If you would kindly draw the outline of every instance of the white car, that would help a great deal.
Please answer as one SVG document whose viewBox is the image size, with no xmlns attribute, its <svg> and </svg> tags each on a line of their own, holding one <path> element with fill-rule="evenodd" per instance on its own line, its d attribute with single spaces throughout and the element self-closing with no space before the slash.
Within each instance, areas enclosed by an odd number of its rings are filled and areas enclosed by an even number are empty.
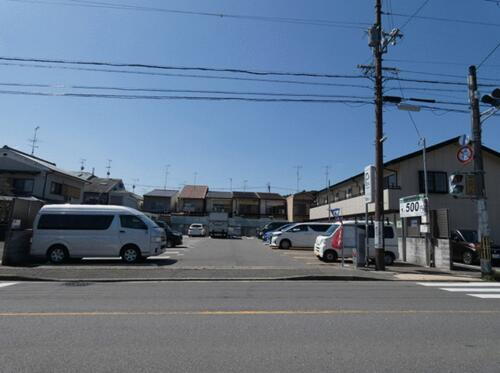
<svg viewBox="0 0 500 373">
<path fill-rule="evenodd" d="M 315 243 L 316 237 L 326 232 L 332 224 L 330 223 L 297 223 L 281 231 L 272 233 L 270 247 L 274 248 L 287 249 L 294 247 L 313 248 Z"/>
<path fill-rule="evenodd" d="M 335 223 L 325 234 L 317 237 L 314 247 L 314 254 L 321 260 L 328 262 L 334 262 L 342 257 L 342 250 L 333 248 L 332 242 L 337 230 L 340 226 L 340 223 Z M 344 258 L 352 258 L 352 254 L 353 250 L 356 246 L 356 224 L 358 230 L 365 231 L 365 224 L 361 222 L 347 221 L 343 223 L 344 227 L 343 240 L 343 253 Z M 392 224 L 384 224 L 385 255 L 385 265 L 392 265 L 398 257 L 398 244 L 396 232 Z M 369 240 L 369 247 L 374 247 L 374 231 L 373 224 L 369 224 L 368 228 Z M 373 248 L 368 256 L 370 260 L 374 258 Z"/>
<path fill-rule="evenodd" d="M 191 224 L 188 230 L 188 235 L 189 237 L 198 236 L 204 236 L 206 235 L 206 231 L 203 225 L 204 224 Z"/>
<path fill-rule="evenodd" d="M 38 213 L 34 221 L 32 244 L 30 254 L 36 257 L 45 257 L 54 264 L 59 264 L 70 258 L 97 257 L 121 257 L 124 262 L 133 263 L 147 257 L 162 254 L 166 246 L 166 235 L 164 230 L 142 213 L 131 208 L 120 206 L 86 205 L 45 205 Z"/>
</svg>

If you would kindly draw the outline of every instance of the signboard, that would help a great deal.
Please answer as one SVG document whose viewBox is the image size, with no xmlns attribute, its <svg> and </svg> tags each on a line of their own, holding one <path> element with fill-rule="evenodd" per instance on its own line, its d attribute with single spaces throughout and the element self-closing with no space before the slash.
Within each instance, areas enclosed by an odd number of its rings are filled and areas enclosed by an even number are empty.
<svg viewBox="0 0 500 373">
<path fill-rule="evenodd" d="M 335 208 L 331 209 L 331 214 L 333 218 L 338 219 L 341 217 L 341 209 L 339 208 Z"/>
<path fill-rule="evenodd" d="M 473 150 L 471 146 L 465 145 L 467 146 L 461 146 L 458 151 L 457 154 L 457 158 L 460 163 L 465 164 L 470 162 L 473 158 Z"/>
<path fill-rule="evenodd" d="M 469 136 L 464 134 L 459 137 L 459 143 L 462 147 L 463 146 L 469 145 L 470 141 L 470 140 Z"/>
<path fill-rule="evenodd" d="M 425 216 L 427 213 L 427 200 L 423 194 L 419 195 L 412 196 L 400 198 L 400 218 L 412 217 Z"/>
<path fill-rule="evenodd" d="M 364 197 L 365 203 L 370 203 L 374 202 L 375 198 L 375 167 L 372 165 L 368 165 L 370 166 L 365 167 L 364 174 L 364 179 L 365 193 Z"/>
</svg>

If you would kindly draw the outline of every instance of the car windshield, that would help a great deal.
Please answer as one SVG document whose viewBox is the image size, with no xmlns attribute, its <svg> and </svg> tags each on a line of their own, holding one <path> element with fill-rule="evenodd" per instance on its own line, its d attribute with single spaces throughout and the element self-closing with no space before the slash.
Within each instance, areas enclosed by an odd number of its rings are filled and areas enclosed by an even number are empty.
<svg viewBox="0 0 500 373">
<path fill-rule="evenodd" d="M 334 224 L 325 232 L 325 236 L 331 236 L 337 229 L 340 225 L 341 224 Z"/>
<path fill-rule="evenodd" d="M 478 238 L 477 231 L 473 230 L 460 230 L 466 242 L 472 243 L 476 243 L 478 242 Z"/>
<path fill-rule="evenodd" d="M 146 215 L 138 215 L 139 218 L 145 222 L 148 226 L 156 228 L 159 228 L 158 224 Z"/>
</svg>

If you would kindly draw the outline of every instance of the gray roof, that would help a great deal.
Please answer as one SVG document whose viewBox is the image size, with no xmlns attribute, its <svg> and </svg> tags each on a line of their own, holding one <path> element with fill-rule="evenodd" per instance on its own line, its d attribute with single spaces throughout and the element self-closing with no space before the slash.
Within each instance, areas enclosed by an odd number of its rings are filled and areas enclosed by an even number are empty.
<svg viewBox="0 0 500 373">
<path fill-rule="evenodd" d="M 121 191 L 123 188 L 123 182 L 121 179 L 101 178 L 96 177 L 90 180 L 90 184 L 84 187 L 84 192 L 97 193 L 107 193 L 113 190 L 117 185 Z"/>
<path fill-rule="evenodd" d="M 209 191 L 207 194 L 206 198 L 210 198 L 227 199 L 231 199 L 233 198 L 233 194 L 232 192 L 214 191 Z"/>
<path fill-rule="evenodd" d="M 279 194 L 275 193 L 266 193 L 258 192 L 257 195 L 258 195 L 260 199 L 271 200 L 285 200 L 285 198 Z"/>
<path fill-rule="evenodd" d="M 259 199 L 257 193 L 253 192 L 240 192 L 236 191 L 232 193 L 234 198 L 247 199 Z"/>
<path fill-rule="evenodd" d="M 2 149 L 10 151 L 30 161 L 35 163 L 44 168 L 49 170 L 66 176 L 71 177 L 80 181 L 87 182 L 86 180 L 74 175 L 72 172 L 61 169 L 57 167 L 55 163 L 48 161 L 18 150 L 5 145 Z"/>
<path fill-rule="evenodd" d="M 96 177 L 93 173 L 84 171 L 69 171 L 67 172 L 74 176 L 80 178 L 87 180 L 91 180 L 92 178 Z"/>
<path fill-rule="evenodd" d="M 166 198 L 175 196 L 178 192 L 177 190 L 168 190 L 158 189 L 154 189 L 154 190 L 145 194 L 144 193 L 144 197 L 162 197 Z"/>
</svg>

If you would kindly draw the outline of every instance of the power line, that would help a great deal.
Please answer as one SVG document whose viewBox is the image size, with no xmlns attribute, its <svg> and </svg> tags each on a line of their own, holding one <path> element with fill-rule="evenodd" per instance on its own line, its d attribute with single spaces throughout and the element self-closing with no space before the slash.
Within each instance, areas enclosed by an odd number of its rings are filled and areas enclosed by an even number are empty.
<svg viewBox="0 0 500 373">
<path fill-rule="evenodd" d="M 437 21 L 441 22 L 458 23 L 476 25 L 488 26 L 495 27 L 500 27 L 500 24 L 480 21 L 475 21 L 460 19 L 438 17 L 411 15 L 398 13 L 388 12 L 384 12 L 383 15 L 390 15 L 398 17 L 412 18 L 426 20 Z"/>
<path fill-rule="evenodd" d="M 467 86 L 467 83 L 463 82 L 448 81 L 428 80 L 417 79 L 399 78 L 387 78 L 387 80 L 394 80 L 399 81 L 412 82 L 430 84 L 454 85 L 461 86 Z M 494 84 L 481 84 L 481 86 L 486 87 L 495 87 L 498 85 Z"/>
<path fill-rule="evenodd" d="M 119 63 L 100 61 L 83 61 L 73 60 L 53 59 L 31 58 L 10 57 L 0 56 L 0 60 L 22 62 L 48 63 L 53 64 L 88 65 L 99 66 L 120 67 L 141 68 L 167 70 L 195 71 L 212 72 L 222 72 L 244 74 L 264 76 L 272 75 L 277 76 L 292 76 L 309 77 L 332 78 L 354 78 L 356 79 L 365 78 L 364 75 L 329 74 L 303 72 L 291 72 L 269 71 L 264 71 L 244 69 L 230 68 L 193 67 L 191 66 L 175 66 L 159 65 L 139 63 Z"/>
<path fill-rule="evenodd" d="M 398 69 L 399 71 L 400 72 L 412 74 L 418 74 L 432 76 L 447 77 L 460 78 L 464 78 L 464 76 L 462 75 L 455 74 L 437 73 L 433 73 L 420 71 L 408 70 L 404 70 Z M 482 77 L 481 80 L 496 81 L 498 81 L 498 78 L 488 78 Z"/>
<path fill-rule="evenodd" d="M 67 85 L 49 84 L 17 83 L 5 82 L 0 82 L 0 86 L 21 87 L 49 88 L 64 89 L 106 90 L 136 92 L 152 92 L 175 93 L 186 93 L 209 94 L 217 94 L 226 95 L 230 94 L 245 95 L 268 96 L 302 97 L 336 98 L 361 99 L 371 99 L 371 96 L 355 96 L 331 94 L 289 93 L 283 92 L 279 93 L 271 92 L 234 91 L 208 90 L 171 89 L 147 88 L 116 87 L 106 86 Z"/>
<path fill-rule="evenodd" d="M 211 12 L 189 11 L 180 10 L 156 7 L 150 7 L 134 5 L 116 4 L 106 2 L 75 0 L 69 0 L 70 2 L 43 0 L 36 1 L 34 0 L 8 0 L 12 2 L 23 3 L 70 6 L 74 7 L 101 8 L 119 10 L 136 11 L 162 13 L 184 15 L 190 15 L 210 17 L 214 17 L 218 19 L 233 19 L 259 21 L 277 23 L 284 23 L 302 25 L 306 25 L 332 27 L 351 29 L 364 29 L 367 23 L 359 22 L 338 21 L 315 19 L 289 18 L 283 17 L 257 16 L 237 14 L 215 13 Z"/>
<path fill-rule="evenodd" d="M 428 3 L 431 0 L 425 0 L 421 5 L 406 21 L 399 29 L 402 30 L 413 20 Z M 392 15 L 391 13 L 391 17 L 392 19 Z"/>
<path fill-rule="evenodd" d="M 143 71 L 118 70 L 114 69 L 85 68 L 81 67 L 73 67 L 57 65 L 44 65 L 26 64 L 18 63 L 0 62 L 0 65 L 5 66 L 11 66 L 27 68 L 57 69 L 83 71 L 130 74 L 141 75 L 159 76 L 174 77 L 195 78 L 228 80 L 245 81 L 271 83 L 292 84 L 303 85 L 322 86 L 341 87 L 362 88 L 369 89 L 372 88 L 366 85 L 352 84 L 302 81 L 256 78 L 249 78 L 229 76 L 204 75 L 196 74 L 179 74 Z"/>
<path fill-rule="evenodd" d="M 500 46 L 500 41 L 491 51 L 479 64 L 477 68 L 478 70 L 483 64 L 483 63 L 487 61 Z"/>
</svg>

